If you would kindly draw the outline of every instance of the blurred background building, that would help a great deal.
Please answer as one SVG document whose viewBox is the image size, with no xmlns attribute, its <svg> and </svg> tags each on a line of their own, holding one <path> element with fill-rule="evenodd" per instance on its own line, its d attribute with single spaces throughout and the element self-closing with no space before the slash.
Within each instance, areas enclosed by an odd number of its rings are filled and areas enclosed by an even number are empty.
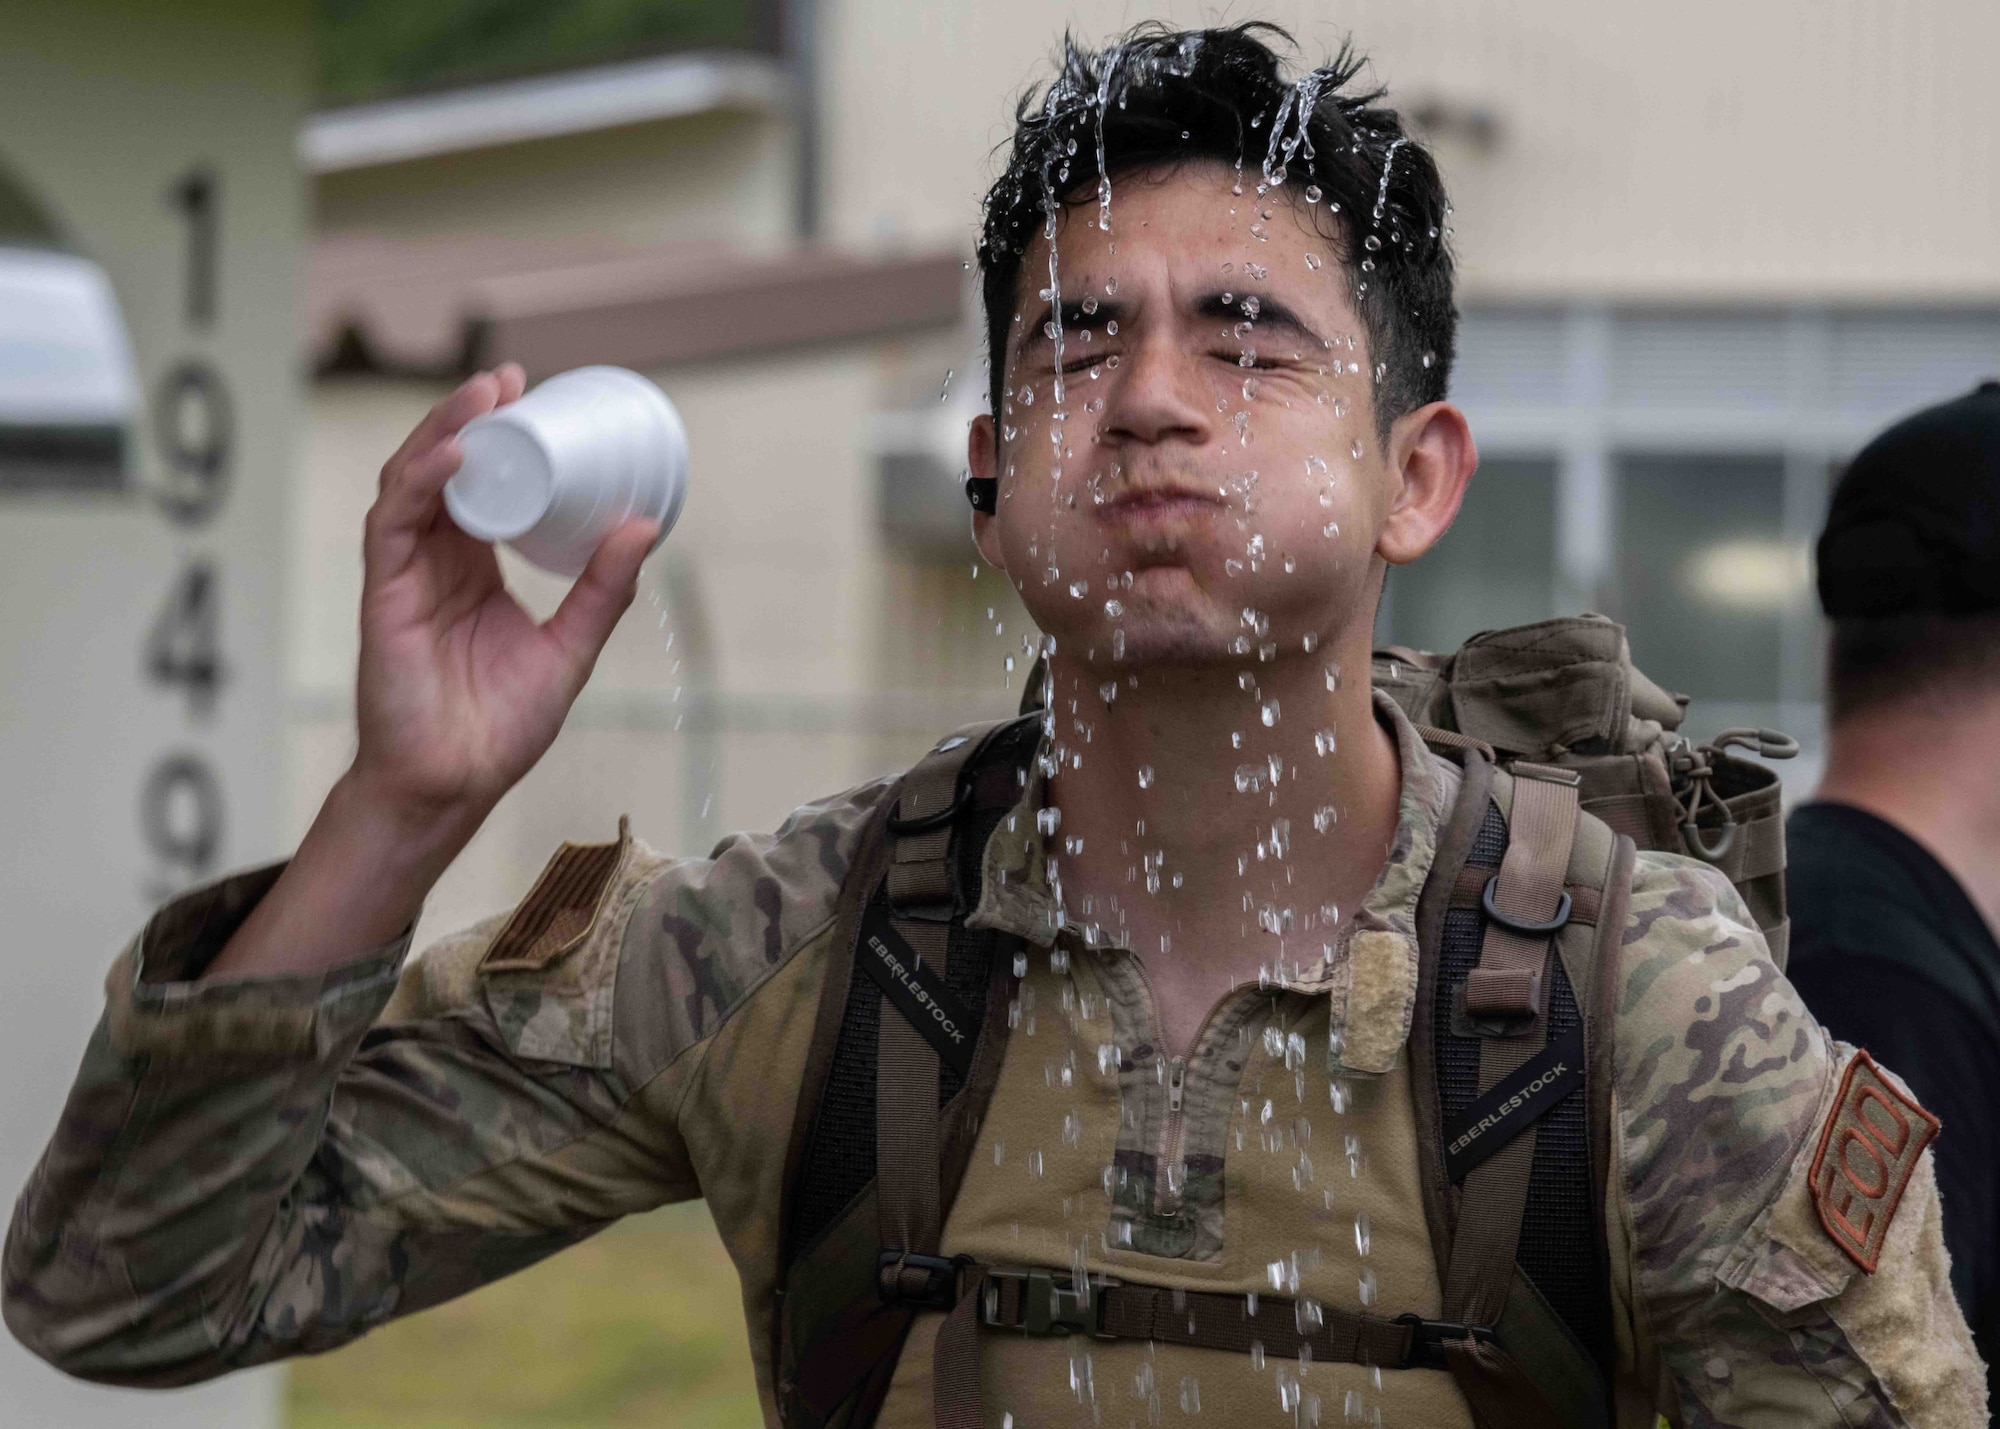
<svg viewBox="0 0 2000 1429">
<path fill-rule="evenodd" d="M 1141 18 L 1212 22 L 1213 5 L 1119 0 L 549 0 L 266 0 L 6 0 L 0 42 L 0 712 L 0 903 L 11 915 L 0 1178 L 25 1177 L 82 1047 L 103 966 L 161 891 L 288 847 L 350 754 L 359 528 L 380 463 L 419 414 L 472 365 L 516 359 L 535 377 L 594 360 L 646 370 L 676 399 L 691 431 L 693 497 L 560 741 L 446 877 L 420 937 L 512 902 L 557 840 L 606 838 L 622 812 L 658 847 L 699 852 L 728 828 L 770 825 L 799 800 L 905 764 L 938 729 L 1012 706 L 1028 626 L 1002 580 L 975 572 L 956 476 L 985 385 L 972 276 L 964 267 L 1014 99 L 1069 29 L 1096 41 Z M 1351 33 L 1438 153 L 1453 193 L 1464 319 L 1455 391 L 1486 455 L 1460 521 L 1431 556 L 1391 578 L 1384 637 L 1447 649 L 1477 629 L 1593 607 L 1627 620 L 1640 665 L 1697 700 L 1698 728 L 1777 723 L 1808 743 L 1792 783 L 1811 787 L 1820 659 L 1808 554 L 1833 473 L 1872 428 L 2000 370 L 2000 95 L 1987 76 L 2000 10 L 1977 1 L 1797 0 L 1655 6 L 1468 0 L 1277 1 L 1227 14 L 1280 21 L 1314 59 Z M 674 1212 L 295 1372 L 288 1412 L 267 1375 L 148 1403 L 142 1422 L 304 1426 L 755 1422 L 732 1275 L 696 1212 Z M 128 1398 L 68 1385 L 0 1344 L 0 1393 L 34 1425 L 130 1423 Z M 512 565 L 529 602 L 548 609 L 561 587 Z"/>
</svg>

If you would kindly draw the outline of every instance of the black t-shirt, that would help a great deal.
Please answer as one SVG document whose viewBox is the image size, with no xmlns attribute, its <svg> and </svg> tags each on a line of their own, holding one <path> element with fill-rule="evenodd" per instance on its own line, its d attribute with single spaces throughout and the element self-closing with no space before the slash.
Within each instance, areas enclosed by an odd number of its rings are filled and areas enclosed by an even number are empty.
<svg viewBox="0 0 2000 1429">
<path fill-rule="evenodd" d="M 1797 808 L 1788 819 L 1788 902 L 1792 926 L 1787 974 L 1813 1013 L 1835 1036 L 1865 1048 L 1904 1081 L 1943 1126 L 1934 1149 L 1954 1290 L 1989 1369 L 1989 1395 L 2000 1406 L 2000 1161 L 2000 949 L 1983 917 L 1954 877 L 1929 852 L 1891 824 L 1851 806 L 1819 802 Z"/>
</svg>

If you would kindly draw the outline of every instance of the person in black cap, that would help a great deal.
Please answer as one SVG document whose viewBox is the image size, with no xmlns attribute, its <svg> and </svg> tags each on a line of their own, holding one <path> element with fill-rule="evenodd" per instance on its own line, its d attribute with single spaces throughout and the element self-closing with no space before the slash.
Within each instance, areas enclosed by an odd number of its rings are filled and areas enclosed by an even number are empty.
<svg viewBox="0 0 2000 1429">
<path fill-rule="evenodd" d="M 1826 772 L 1813 800 L 1788 820 L 1791 951 L 1788 976 L 1827 1029 L 1892 1065 L 1943 1125 L 1936 1152 L 1954 1287 L 1990 1376 L 2000 1355 L 2000 948 L 1994 933 L 2000 926 L 2000 382 L 1988 381 L 1966 396 L 1915 414 L 1883 432 L 1856 457 L 1837 487 L 1818 549 L 1818 591 L 1832 628 L 1828 680 L 1829 733 Z"/>
</svg>

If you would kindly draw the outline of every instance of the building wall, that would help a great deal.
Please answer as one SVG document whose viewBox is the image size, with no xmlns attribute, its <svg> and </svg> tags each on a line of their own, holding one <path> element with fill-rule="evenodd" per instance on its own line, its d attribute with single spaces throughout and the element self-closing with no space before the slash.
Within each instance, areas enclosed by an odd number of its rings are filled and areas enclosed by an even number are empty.
<svg viewBox="0 0 2000 1429">
<path fill-rule="evenodd" d="M 785 121 L 763 113 L 718 112 L 326 174 L 316 179 L 314 223 L 319 233 L 367 232 L 404 239 L 460 233 L 542 241 L 580 236 L 639 244 L 725 240 L 762 251 L 777 247 L 789 236 L 792 222 L 791 142 Z"/>
<path fill-rule="evenodd" d="M 1491 111 L 1500 135 L 1490 156 L 1449 140 L 1439 150 L 1452 189 L 1468 298 L 1589 295 L 1624 300 L 1815 300 L 1847 296 L 1931 301 L 2000 294 L 2000 88 L 1991 83 L 1988 58 L 2000 42 L 2000 7 L 1974 0 L 1907 6 L 1880 0 L 1696 0 L 1669 6 L 1538 0 L 1496 5 L 1483 0 L 1356 0 L 1335 10 L 1298 0 L 1219 8 L 1202 0 L 1043 0 L 940 6 L 905 0 L 829 0 L 825 148 L 830 228 L 851 242 L 896 237 L 971 245 L 979 196 L 995 171 L 1015 93 L 1043 74 L 1066 26 L 1094 42 L 1145 16 L 1191 25 L 1261 16 L 1286 24 L 1316 60 L 1350 32 L 1400 104 L 1439 99 Z"/>
<path fill-rule="evenodd" d="M 75 0 L 67 5 L 9 5 L 0 50 L 0 163 L 49 211 L 68 240 L 107 271 L 130 331 L 141 389 L 155 404 L 134 430 L 132 485 L 123 495 L 0 497 L 0 808 L 0 909 L 6 910 L 6 996 L 0 996 L 0 1183 L 10 1204 L 47 1136 L 101 1004 L 103 971 L 161 894 L 192 878 L 278 853 L 280 562 L 297 412 L 296 267 L 304 204 L 291 144 L 308 96 L 310 13 L 303 0 L 208 0 L 162 7 L 131 0 Z M 42 1429 L 273 1424 L 279 1378 L 265 1370 L 166 1395 L 102 1389 L 63 1379 L 0 1336 L 0 1420 Z M 221 503 L 202 520 L 172 521 L 156 496 L 172 474 L 153 420 L 168 375 L 192 362 L 205 368 L 230 410 Z M 211 710 L 146 674 L 149 630 L 195 566 L 213 571 L 224 678 Z M 214 321 L 189 320 L 190 225 L 169 190 L 198 167 L 215 179 Z M 142 816 L 148 782 L 175 769 L 175 778 L 212 780 L 219 803 L 198 808 L 187 784 L 169 785 L 150 834 Z M 215 451 L 196 423 L 186 440 Z"/>
</svg>

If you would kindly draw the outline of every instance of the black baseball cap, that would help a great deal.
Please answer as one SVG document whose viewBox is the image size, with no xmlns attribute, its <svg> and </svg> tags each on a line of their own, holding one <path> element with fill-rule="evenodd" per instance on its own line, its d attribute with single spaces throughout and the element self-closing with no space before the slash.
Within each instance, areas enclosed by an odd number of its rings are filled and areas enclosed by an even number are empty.
<svg viewBox="0 0 2000 1429">
<path fill-rule="evenodd" d="M 1876 437 L 1855 458 L 1837 485 L 1817 550 L 1817 584 L 1822 608 L 1831 619 L 1934 613 L 1967 615 L 2000 610 L 2000 381 L 1988 380 L 1966 395 L 1906 417 Z"/>
</svg>

